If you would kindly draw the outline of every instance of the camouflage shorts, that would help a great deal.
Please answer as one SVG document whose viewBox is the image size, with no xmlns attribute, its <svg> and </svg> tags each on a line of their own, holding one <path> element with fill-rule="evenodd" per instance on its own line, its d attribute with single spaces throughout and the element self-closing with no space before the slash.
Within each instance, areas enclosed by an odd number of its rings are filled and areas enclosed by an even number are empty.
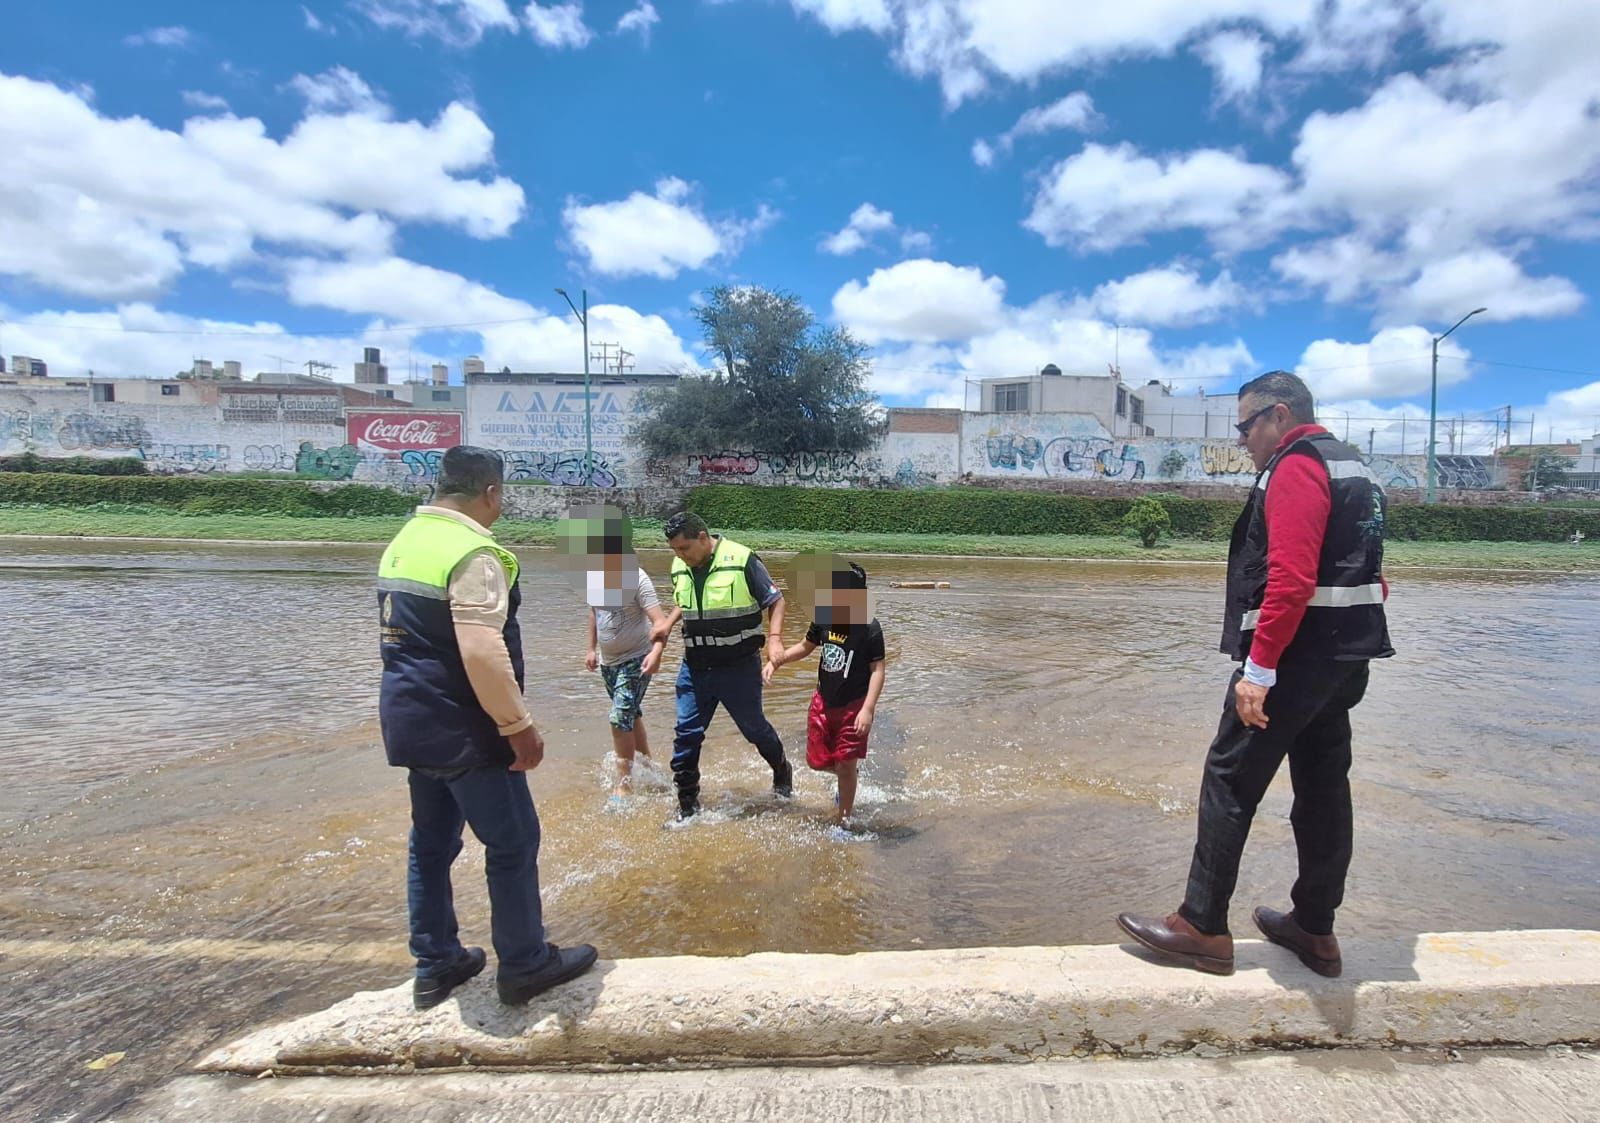
<svg viewBox="0 0 1600 1123">
<path fill-rule="evenodd" d="M 642 703 L 651 677 L 642 674 L 642 658 L 636 658 L 614 665 L 601 665 L 601 673 L 612 703 L 609 717 L 610 725 L 622 732 L 631 732 L 642 711 Z"/>
</svg>

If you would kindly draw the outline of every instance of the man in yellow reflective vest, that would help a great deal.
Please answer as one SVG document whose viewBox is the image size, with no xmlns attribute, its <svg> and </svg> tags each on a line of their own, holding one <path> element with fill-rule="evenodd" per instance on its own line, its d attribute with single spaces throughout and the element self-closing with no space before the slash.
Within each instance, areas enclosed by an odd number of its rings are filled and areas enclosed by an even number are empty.
<svg viewBox="0 0 1600 1123">
<path fill-rule="evenodd" d="M 412 817 L 408 870 L 409 947 L 416 964 L 412 999 L 419 1010 L 435 1006 L 486 966 L 484 949 L 461 945 L 453 901 L 450 869 L 461 850 L 464 824 L 484 845 L 493 942 L 498 961 L 497 990 L 502 1001 L 514 1006 L 588 970 L 597 958 L 592 945 L 562 948 L 545 940 L 537 866 L 541 830 L 525 774 L 543 760 L 544 746 L 524 703 L 517 558 L 497 544 L 489 529 L 502 512 L 503 459 L 491 450 L 459 445 L 443 454 L 433 504 L 420 507 L 389 545 L 380 563 L 378 586 L 382 672 L 379 717 L 389 765 L 407 768 Z"/>
<path fill-rule="evenodd" d="M 726 708 L 740 731 L 772 769 L 774 794 L 785 799 L 792 795 L 793 776 L 781 739 L 763 713 L 760 656 L 765 638 L 769 659 L 782 652 L 784 600 L 758 556 L 751 549 L 720 536 L 711 536 L 703 519 L 690 512 L 674 515 L 663 529 L 676 558 L 671 571 L 675 608 L 654 630 L 652 639 L 664 640 L 681 619 L 685 650 L 676 685 L 677 713 L 672 767 L 679 800 L 679 820 L 687 820 L 699 811 L 700 774 L 699 760 L 706 730 L 719 705 Z M 763 616 L 770 612 L 770 637 L 764 636 Z"/>
</svg>

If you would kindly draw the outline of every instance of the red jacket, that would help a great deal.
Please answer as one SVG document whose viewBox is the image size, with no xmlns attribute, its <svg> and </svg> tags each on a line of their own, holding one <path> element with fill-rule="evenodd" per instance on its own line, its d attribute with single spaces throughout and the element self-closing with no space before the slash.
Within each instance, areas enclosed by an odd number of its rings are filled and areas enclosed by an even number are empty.
<svg viewBox="0 0 1600 1123">
<path fill-rule="evenodd" d="M 1264 599 L 1250 649 L 1250 661 L 1265 670 L 1276 670 L 1283 652 L 1294 638 L 1316 588 L 1320 556 L 1331 510 L 1331 497 L 1328 472 L 1316 456 L 1296 455 L 1283 458 L 1274 466 L 1264 505 L 1268 539 L 1268 577 Z M 1275 453 L 1307 436 L 1328 432 L 1321 425 L 1300 425 L 1284 435 Z M 1383 581 L 1386 599 L 1389 586 Z"/>
</svg>

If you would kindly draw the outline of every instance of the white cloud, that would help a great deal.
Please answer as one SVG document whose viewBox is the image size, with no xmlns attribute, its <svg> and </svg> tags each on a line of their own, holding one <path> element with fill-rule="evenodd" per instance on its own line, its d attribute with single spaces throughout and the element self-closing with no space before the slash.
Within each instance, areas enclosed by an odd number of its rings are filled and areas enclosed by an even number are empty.
<svg viewBox="0 0 1600 1123">
<path fill-rule="evenodd" d="M 318 33 L 330 35 L 336 35 L 336 29 L 322 20 L 306 6 L 302 4 L 301 8 L 306 29 Z"/>
<path fill-rule="evenodd" d="M 1074 246 L 1090 250 L 1108 250 L 1140 241 L 1149 234 L 1192 228 L 1206 231 L 1219 245 L 1245 247 L 1281 227 L 1288 220 L 1291 201 L 1291 179 L 1278 169 L 1246 161 L 1236 154 L 1211 148 L 1160 158 L 1145 156 L 1127 142 L 1113 148 L 1091 143 L 1047 173 L 1024 223 L 1052 246 Z"/>
<path fill-rule="evenodd" d="M 353 116 L 308 115 L 282 140 L 271 138 L 261 120 L 226 117 L 191 118 L 180 131 L 165 130 L 141 118 L 102 117 L 82 96 L 42 82 L 0 74 L 0 148 L 30 169 L 29 176 L 0 178 L 0 273 L 20 276 L 46 288 L 105 300 L 155 294 L 191 265 L 231 269 L 251 260 L 263 244 L 367 255 L 386 253 L 397 222 L 436 222 L 458 226 L 474 237 L 502 237 L 522 214 L 523 190 L 504 176 L 485 181 L 466 177 L 492 162 L 493 135 L 475 112 L 453 103 L 431 124 Z M 128 166 L 145 169 L 138 177 L 122 174 Z"/>
<path fill-rule="evenodd" d="M 380 117 L 390 116 L 388 106 L 359 75 L 343 66 L 337 66 L 314 77 L 303 74 L 296 75 L 287 86 L 304 98 L 310 112 L 331 114 L 356 113 Z"/>
<path fill-rule="evenodd" d="M 1397 258 L 1380 250 L 1359 236 L 1346 235 L 1292 247 L 1273 258 L 1272 267 L 1286 280 L 1314 289 L 1323 289 L 1327 298 L 1337 303 L 1345 303 L 1361 298 L 1375 289 L 1387 289 L 1405 278 L 1407 270 Z"/>
<path fill-rule="evenodd" d="M 181 95 L 183 102 L 192 108 L 206 112 L 230 113 L 230 106 L 225 98 L 202 91 L 184 90 Z"/>
<path fill-rule="evenodd" d="M 899 233 L 900 251 L 905 254 L 926 254 L 934 245 L 932 235 L 922 231 L 899 227 L 892 212 L 878 208 L 869 202 L 864 202 L 854 211 L 845 227 L 823 240 L 820 247 L 824 252 L 837 256 L 847 256 L 873 245 L 878 235 Z"/>
<path fill-rule="evenodd" d="M 1255 94 L 1261 85 L 1265 60 L 1271 49 L 1270 44 L 1257 33 L 1235 30 L 1220 32 L 1202 41 L 1196 48 L 1197 53 L 1213 72 L 1220 101 L 1242 103 Z"/>
<path fill-rule="evenodd" d="M 1359 236 L 1349 235 L 1288 249 L 1272 261 L 1280 276 L 1313 290 L 1320 289 L 1329 300 L 1340 303 L 1367 301 L 1376 304 L 1375 325 L 1382 327 L 1429 321 L 1442 326 L 1473 308 L 1487 305 L 1486 318 L 1503 321 L 1564 316 L 1580 311 L 1586 298 L 1570 280 L 1560 276 L 1530 277 L 1511 256 L 1493 248 L 1477 247 L 1451 256 L 1432 259 L 1404 250 L 1387 252 Z"/>
<path fill-rule="evenodd" d="M 838 290 L 833 299 L 834 317 L 869 344 L 887 341 L 932 343 L 963 339 L 993 328 L 1000 322 L 1005 286 L 999 278 L 986 276 L 978 268 L 925 259 L 915 259 L 873 272 L 865 283 L 850 281 Z"/>
<path fill-rule="evenodd" d="M 681 178 L 669 177 L 657 181 L 654 196 L 637 190 L 621 201 L 584 205 L 569 197 L 563 215 L 569 238 L 598 272 L 612 276 L 645 275 L 669 280 L 685 269 L 698 269 L 717 257 L 734 255 L 748 239 L 762 232 L 778 219 L 778 213 L 763 204 L 750 219 L 712 222 L 692 199 L 693 187 Z"/>
<path fill-rule="evenodd" d="M 875 234 L 895 230 L 895 222 L 892 212 L 880 209 L 869 202 L 863 202 L 852 214 L 846 226 L 823 241 L 821 248 L 827 253 L 839 256 L 852 254 L 868 246 Z"/>
<path fill-rule="evenodd" d="M 653 26 L 660 22 L 660 16 L 650 0 L 639 0 L 638 5 L 619 18 L 616 28 L 618 34 L 637 32 L 645 42 L 649 42 Z"/>
<path fill-rule="evenodd" d="M 1242 340 L 1180 348 L 1162 348 L 1148 329 L 1123 327 L 1083 314 L 1079 304 L 1052 293 L 1024 307 L 1002 307 L 996 326 L 959 341 L 879 346 L 874 361 L 873 385 L 876 392 L 933 406 L 977 406 L 975 389 L 967 384 L 985 378 L 1033 374 L 1049 362 L 1072 374 L 1108 377 L 1114 358 L 1120 361 L 1125 380 L 1139 386 L 1152 379 L 1170 381 L 1188 391 L 1203 385 L 1232 384 L 1258 364 Z"/>
<path fill-rule="evenodd" d="M 887 31 L 893 24 L 886 0 L 790 0 L 796 10 L 812 16 L 834 33 L 854 30 Z"/>
<path fill-rule="evenodd" d="M 994 77 L 1030 84 L 1048 75 L 1131 57 L 1168 55 L 1196 34 L 1225 22 L 1252 22 L 1273 36 L 1310 35 L 1326 20 L 1321 0 L 1132 0 L 1089 7 L 1052 0 L 1011 0 L 984 4 L 970 0 L 901 0 L 890 6 L 879 0 L 791 0 L 798 10 L 809 12 L 834 32 L 862 29 L 874 30 L 890 41 L 896 62 L 913 76 L 937 78 L 947 104 L 952 107 L 983 92 Z"/>
<path fill-rule="evenodd" d="M 1325 338 L 1308 345 L 1295 368 L 1320 399 L 1366 398 L 1373 401 L 1406 397 L 1427 391 L 1430 387 L 1432 334 L 1427 328 L 1415 325 L 1383 329 L 1367 342 L 1347 342 Z M 1464 382 L 1471 373 L 1463 360 L 1471 354 L 1453 336 L 1440 344 L 1439 382 L 1441 386 Z"/>
<path fill-rule="evenodd" d="M 1041 135 L 1054 131 L 1063 130 L 1087 131 L 1097 126 L 1100 120 L 1091 97 L 1085 92 L 1077 91 L 1047 105 L 1034 107 L 1024 112 L 1015 124 L 991 144 L 981 139 L 975 142 L 972 151 L 974 161 L 981 167 L 991 167 L 999 154 L 1009 154 L 1019 138 Z"/>
<path fill-rule="evenodd" d="M 556 49 L 582 49 L 594 39 L 594 33 L 583 21 L 583 4 L 577 1 L 546 6 L 534 1 L 524 9 L 524 20 L 533 37 L 541 44 Z"/>
<path fill-rule="evenodd" d="M 1413 249 L 1453 252 L 1489 236 L 1532 232 L 1596 233 L 1597 196 L 1591 179 L 1600 166 L 1600 135 L 1587 100 L 1558 90 L 1526 100 L 1499 99 L 1472 103 L 1449 99 L 1411 74 L 1392 78 L 1361 107 L 1342 113 L 1314 112 L 1304 124 L 1292 158 L 1304 181 L 1301 195 L 1307 207 L 1350 216 L 1367 230 L 1399 232 Z"/>
<path fill-rule="evenodd" d="M 1225 269 L 1209 282 L 1204 282 L 1193 269 L 1181 264 L 1149 270 L 1099 286 L 1087 301 L 1087 308 L 1118 323 L 1154 327 L 1177 327 L 1212 322 L 1233 309 L 1249 303 L 1249 296 Z"/>
<path fill-rule="evenodd" d="M 149 46 L 179 50 L 189 48 L 194 42 L 194 34 L 188 29 L 181 26 L 168 26 L 149 29 L 143 32 L 126 36 L 123 41 L 127 46 Z"/>
<path fill-rule="evenodd" d="M 380 28 L 399 31 L 413 38 L 436 38 L 452 46 L 463 47 L 475 45 L 490 30 L 515 31 L 519 25 L 506 0 L 354 0 L 356 8 Z"/>
<path fill-rule="evenodd" d="M 1486 319 L 1505 321 L 1529 318 L 1541 319 L 1573 314 L 1582 308 L 1585 297 L 1569 279 L 1556 276 L 1529 278 L 1514 260 L 1493 250 L 1476 250 L 1425 265 L 1409 286 L 1385 297 L 1385 314 L 1391 319 L 1441 323 L 1449 322 L 1475 307 L 1487 306 Z"/>
<path fill-rule="evenodd" d="M 311 359 L 333 362 L 349 377 L 362 345 L 377 345 L 389 350 L 409 342 L 403 335 L 364 336 L 360 333 L 297 334 L 272 321 L 241 322 L 192 316 L 159 309 L 145 303 L 126 303 L 106 311 L 45 311 L 22 313 L 0 307 L 6 321 L 7 350 L 48 358 L 52 374 L 81 376 L 90 371 L 105 377 L 170 377 L 189 366 L 194 356 L 240 361 L 247 376 L 260 371 L 279 369 L 278 354 L 298 363 Z"/>
<path fill-rule="evenodd" d="M 295 304 L 331 308 L 353 314 L 378 316 L 385 322 L 403 325 L 428 325 L 444 319 L 452 323 L 479 325 L 465 329 L 482 337 L 481 353 L 493 366 L 508 365 L 515 369 L 581 369 L 582 357 L 582 328 L 559 301 L 546 308 L 508 297 L 460 275 L 404 259 L 392 257 L 362 262 L 304 259 L 289 263 L 285 279 L 288 296 Z M 686 345 L 662 318 L 619 305 L 599 304 L 590 306 L 590 337 L 619 341 L 633 353 L 637 369 L 651 372 L 697 366 Z"/>
</svg>

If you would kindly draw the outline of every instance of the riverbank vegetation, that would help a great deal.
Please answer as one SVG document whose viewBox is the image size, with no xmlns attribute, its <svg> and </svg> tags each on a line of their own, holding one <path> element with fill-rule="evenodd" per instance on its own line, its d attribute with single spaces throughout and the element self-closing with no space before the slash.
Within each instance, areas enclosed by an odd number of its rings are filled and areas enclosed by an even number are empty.
<svg viewBox="0 0 1600 1123">
<path fill-rule="evenodd" d="M 192 514 L 156 507 L 116 504 L 82 507 L 0 505 L 0 535 L 17 535 L 302 543 L 325 542 L 381 544 L 391 538 L 403 520 L 402 516 L 305 517 L 241 514 Z M 781 554 L 811 547 L 845 553 L 938 556 L 1019 557 L 1150 562 L 1224 562 L 1227 543 L 1215 539 L 1165 538 L 1148 550 L 1131 534 L 967 535 L 750 529 L 735 531 L 741 541 L 758 550 Z M 1580 545 L 1543 542 L 1391 542 L 1387 551 L 1390 566 L 1600 573 L 1600 545 L 1588 539 Z M 553 545 L 556 522 L 506 519 L 495 525 L 496 535 L 507 544 L 528 547 Z M 663 548 L 660 521 L 635 520 L 635 540 L 639 549 Z"/>
</svg>

